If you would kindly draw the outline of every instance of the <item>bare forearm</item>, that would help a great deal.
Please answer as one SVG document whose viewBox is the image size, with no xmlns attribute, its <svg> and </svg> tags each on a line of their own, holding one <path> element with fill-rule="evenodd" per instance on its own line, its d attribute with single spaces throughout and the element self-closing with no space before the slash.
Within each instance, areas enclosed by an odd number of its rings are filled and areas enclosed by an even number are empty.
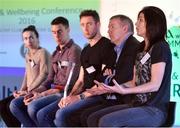
<svg viewBox="0 0 180 128">
<path fill-rule="evenodd" d="M 50 89 L 48 90 L 47 90 L 43 92 L 40 93 L 44 96 L 46 96 L 57 93 L 60 91 L 57 89 Z"/>
<path fill-rule="evenodd" d="M 71 95 L 76 95 L 80 93 L 81 91 L 82 93 L 83 83 L 84 82 L 78 81 L 77 81 L 74 86 L 70 94 Z"/>
<path fill-rule="evenodd" d="M 130 88 L 126 88 L 125 91 L 126 89 L 125 94 L 132 94 L 141 93 L 154 92 L 158 91 L 158 90 L 154 83 L 152 82 L 148 82 L 148 83 L 138 86 L 137 86 Z"/>
</svg>

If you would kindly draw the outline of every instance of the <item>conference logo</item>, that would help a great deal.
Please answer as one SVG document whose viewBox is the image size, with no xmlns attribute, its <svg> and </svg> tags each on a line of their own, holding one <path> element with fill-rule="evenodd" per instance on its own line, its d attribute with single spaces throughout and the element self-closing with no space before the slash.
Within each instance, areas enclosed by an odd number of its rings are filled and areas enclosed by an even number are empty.
<svg viewBox="0 0 180 128">
<path fill-rule="evenodd" d="M 166 38 L 170 46 L 172 54 L 172 60 L 173 64 L 171 80 L 171 100 L 175 101 L 179 101 L 180 97 L 180 72 L 179 68 L 180 62 L 180 26 L 174 26 L 170 28 L 167 33 Z"/>
</svg>

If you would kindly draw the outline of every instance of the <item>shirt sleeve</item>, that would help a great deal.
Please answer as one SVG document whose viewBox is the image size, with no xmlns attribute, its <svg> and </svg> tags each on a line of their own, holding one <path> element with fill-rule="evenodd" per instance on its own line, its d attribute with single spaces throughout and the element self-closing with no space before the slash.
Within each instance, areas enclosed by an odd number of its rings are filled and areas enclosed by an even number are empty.
<svg viewBox="0 0 180 128">
<path fill-rule="evenodd" d="M 22 83 L 20 90 L 22 91 L 26 91 L 27 89 L 27 71 L 28 65 L 27 67 L 28 63 L 27 65 L 27 59 L 28 57 L 26 53 L 25 59 L 25 63 L 26 61 L 25 66 L 25 71 Z"/>
<path fill-rule="evenodd" d="M 48 52 L 44 50 L 42 50 L 42 52 L 40 56 L 38 57 L 40 57 L 40 61 L 39 74 L 38 76 L 33 82 L 30 86 L 31 87 L 27 90 L 30 91 L 38 87 L 39 85 L 40 87 L 40 85 L 47 77 L 49 70 L 49 64 L 50 56 Z"/>
<path fill-rule="evenodd" d="M 26 70 L 24 76 L 23 81 L 21 87 L 20 91 L 21 90 L 22 91 L 26 91 L 27 89 L 27 77 Z"/>
<path fill-rule="evenodd" d="M 80 66 L 80 59 L 81 49 L 77 47 L 73 47 L 72 50 L 71 48 L 68 54 L 68 61 L 71 63 L 75 63 L 75 68 L 74 68 L 70 83 L 70 85 L 74 84 L 79 74 Z M 66 77 L 62 80 L 62 84 L 63 82 L 65 86 L 66 85 L 69 75 L 70 71 L 72 67 L 73 66 L 69 66 L 68 68 L 67 66 L 67 70 L 65 76 Z"/>
<path fill-rule="evenodd" d="M 153 64 L 161 62 L 165 62 L 165 64 L 168 60 L 168 55 L 169 51 L 167 50 L 169 50 L 168 45 L 164 42 L 160 42 L 162 43 L 158 43 L 154 45 L 151 53 L 151 63 Z"/>
</svg>

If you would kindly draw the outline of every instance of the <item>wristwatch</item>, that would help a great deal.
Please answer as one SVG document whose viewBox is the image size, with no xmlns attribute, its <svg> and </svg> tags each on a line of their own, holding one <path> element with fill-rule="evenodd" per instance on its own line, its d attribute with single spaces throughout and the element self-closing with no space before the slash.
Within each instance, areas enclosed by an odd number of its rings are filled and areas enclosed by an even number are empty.
<svg viewBox="0 0 180 128">
<path fill-rule="evenodd" d="M 85 95 L 82 93 L 79 95 L 81 100 L 85 99 Z"/>
</svg>

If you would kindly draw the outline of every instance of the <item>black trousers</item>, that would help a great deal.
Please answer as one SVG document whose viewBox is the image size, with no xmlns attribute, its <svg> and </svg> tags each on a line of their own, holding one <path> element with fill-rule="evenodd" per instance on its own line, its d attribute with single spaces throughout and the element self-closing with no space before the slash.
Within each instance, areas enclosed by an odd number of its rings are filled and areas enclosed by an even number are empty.
<svg viewBox="0 0 180 128">
<path fill-rule="evenodd" d="M 5 123 L 8 127 L 20 127 L 21 125 L 21 124 L 12 114 L 9 108 L 10 101 L 11 102 L 14 98 L 13 94 L 12 96 L 10 96 L 0 101 L 0 115 Z"/>
</svg>

